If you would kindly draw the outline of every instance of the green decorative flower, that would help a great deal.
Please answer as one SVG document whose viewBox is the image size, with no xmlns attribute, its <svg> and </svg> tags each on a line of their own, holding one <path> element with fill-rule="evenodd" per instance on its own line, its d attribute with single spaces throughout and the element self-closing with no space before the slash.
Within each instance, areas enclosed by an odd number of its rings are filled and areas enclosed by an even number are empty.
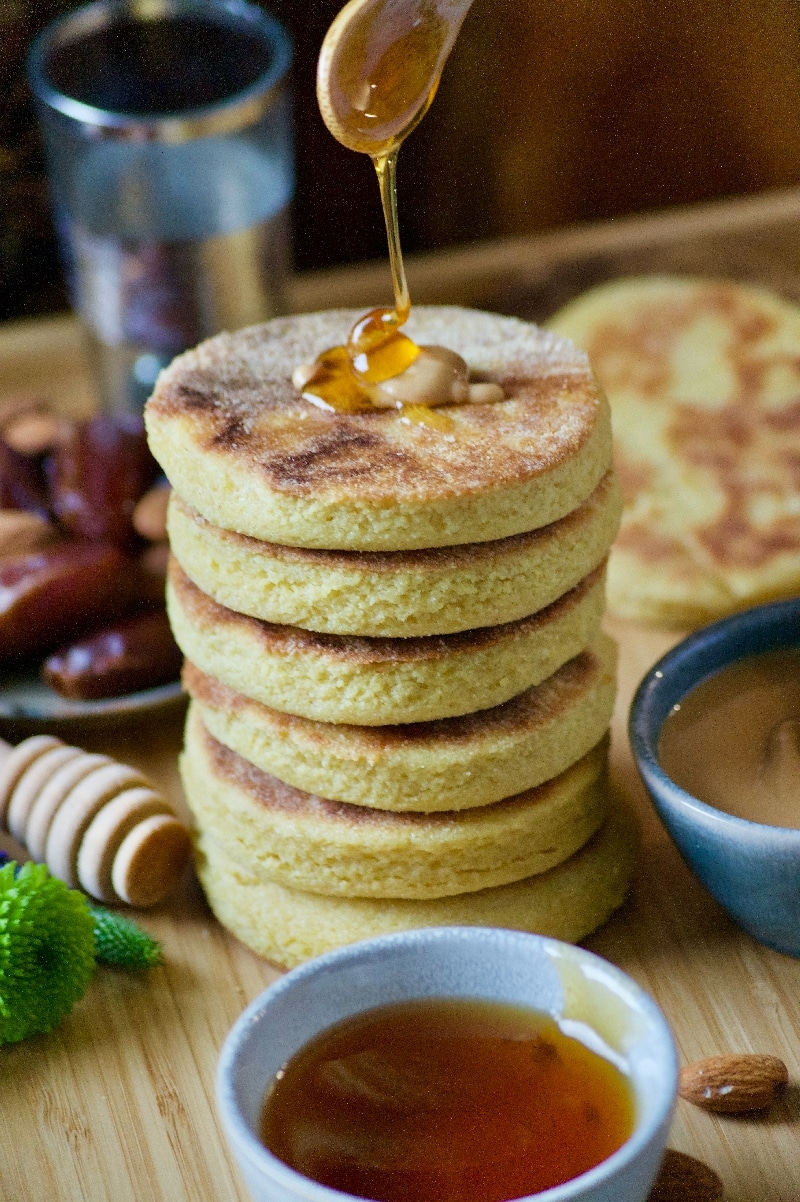
<svg viewBox="0 0 800 1202">
<path fill-rule="evenodd" d="M 98 960 L 127 970 L 138 970 L 153 967 L 162 962 L 161 945 L 133 921 L 123 915 L 99 906 L 90 905 L 90 909 L 95 925 L 95 953 Z"/>
<path fill-rule="evenodd" d="M 84 895 L 51 876 L 44 864 L 26 863 L 19 869 L 13 860 L 0 867 L 0 1044 L 18 1041 L 35 1034 L 48 1032 L 61 1021 L 84 994 L 95 968 L 94 920 Z"/>
<path fill-rule="evenodd" d="M 68 888 L 62 881 L 50 875 L 47 865 L 29 862 L 19 866 L 0 852 L 0 1045 L 49 1031 L 59 1023 L 84 994 L 98 960 L 129 970 L 141 970 L 162 963 L 161 945 L 129 918 L 91 903 L 83 893 Z"/>
</svg>

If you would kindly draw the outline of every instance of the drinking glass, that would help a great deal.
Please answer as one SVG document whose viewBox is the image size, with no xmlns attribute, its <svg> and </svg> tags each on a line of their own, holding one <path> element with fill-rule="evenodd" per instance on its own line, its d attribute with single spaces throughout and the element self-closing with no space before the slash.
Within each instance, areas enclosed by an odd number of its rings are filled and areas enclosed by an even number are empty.
<svg viewBox="0 0 800 1202">
<path fill-rule="evenodd" d="M 284 28 L 263 10 L 242 0 L 100 0 L 53 21 L 32 44 L 28 67 L 45 144 L 53 212 L 72 305 L 86 326 L 101 405 L 110 412 L 140 410 L 159 372 L 176 354 L 219 330 L 237 328 L 284 312 L 284 287 L 291 259 L 289 209 L 293 191 L 293 144 L 288 78 L 293 48 Z"/>
</svg>

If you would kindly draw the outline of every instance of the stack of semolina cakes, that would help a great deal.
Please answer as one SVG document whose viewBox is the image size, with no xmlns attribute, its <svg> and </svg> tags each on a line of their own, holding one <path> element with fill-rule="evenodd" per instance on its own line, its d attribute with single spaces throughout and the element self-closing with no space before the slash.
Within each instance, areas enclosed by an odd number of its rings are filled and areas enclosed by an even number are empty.
<svg viewBox="0 0 800 1202">
<path fill-rule="evenodd" d="M 505 399 L 445 408 L 338 412 L 316 407 L 297 393 L 292 370 L 345 339 L 358 313 L 336 311 L 292 317 L 214 338 L 179 358 L 161 376 L 145 411 L 151 448 L 172 482 L 168 606 L 176 638 L 186 657 L 184 682 L 191 699 L 180 771 L 194 818 L 198 872 L 212 908 L 222 923 L 256 952 L 285 967 L 360 937 L 406 928 L 450 923 L 507 926 L 577 941 L 601 924 L 624 899 L 633 867 L 636 839 L 627 814 L 609 805 L 607 783 L 608 730 L 615 693 L 616 646 L 601 632 L 606 558 L 618 526 L 622 502 L 612 468 L 609 412 L 582 353 L 565 340 L 514 319 L 453 308 L 417 308 L 403 329 L 419 344 L 445 345 L 465 357 L 473 380 L 499 382 Z"/>
</svg>

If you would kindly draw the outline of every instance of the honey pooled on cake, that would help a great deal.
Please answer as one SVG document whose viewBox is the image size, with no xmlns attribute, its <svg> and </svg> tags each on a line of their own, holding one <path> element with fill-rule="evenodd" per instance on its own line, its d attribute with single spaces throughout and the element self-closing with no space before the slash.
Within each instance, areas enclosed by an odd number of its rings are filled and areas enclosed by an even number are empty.
<svg viewBox="0 0 800 1202">
<path fill-rule="evenodd" d="M 410 307 L 397 234 L 394 181 L 397 147 L 430 102 L 455 31 L 437 18 L 385 39 L 380 0 L 356 0 L 335 21 L 320 58 L 320 104 L 330 127 L 375 159 L 385 208 L 395 291 L 394 309 L 305 314 L 217 337 L 176 359 L 160 377 L 145 413 L 151 445 L 171 483 L 168 607 L 176 639 L 187 658 L 183 682 L 192 699 L 180 772 L 194 821 L 198 872 L 214 912 L 231 931 L 260 954 L 286 967 L 339 944 L 384 931 L 445 923 L 505 925 L 577 941 L 599 926 L 623 902 L 633 869 L 636 839 L 629 817 L 610 806 L 607 788 L 608 730 L 615 693 L 616 647 L 601 631 L 606 559 L 620 522 L 621 496 L 613 469 L 609 409 L 583 353 L 563 339 L 516 319 L 456 308 Z M 352 31 L 378 39 L 370 106 L 379 128 L 363 130 L 347 105 L 326 107 L 366 67 L 348 44 Z M 427 63 L 425 79 L 401 80 L 397 125 L 380 103 L 387 61 Z"/>
</svg>

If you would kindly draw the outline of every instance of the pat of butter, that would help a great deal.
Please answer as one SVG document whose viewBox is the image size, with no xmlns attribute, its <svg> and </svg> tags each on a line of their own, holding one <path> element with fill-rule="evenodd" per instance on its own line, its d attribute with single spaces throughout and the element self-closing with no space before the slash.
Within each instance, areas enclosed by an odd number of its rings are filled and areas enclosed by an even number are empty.
<svg viewBox="0 0 800 1202">
<path fill-rule="evenodd" d="M 432 407 L 440 405 L 465 403 L 469 397 L 468 368 L 463 358 L 453 351 L 437 346 L 421 346 L 417 358 L 401 373 L 377 384 L 370 385 L 369 390 L 373 404 L 379 407 L 394 407 L 407 404 L 422 404 Z"/>
<path fill-rule="evenodd" d="M 404 371 L 379 383 L 360 382 L 374 408 L 401 408 L 407 405 L 423 405 L 430 408 L 465 403 L 491 403 L 504 399 L 504 392 L 498 384 L 485 382 L 469 383 L 467 363 L 457 353 L 441 346 L 421 346 L 417 357 Z M 316 366 L 303 364 L 293 371 L 292 380 L 296 388 L 302 393 Z"/>
</svg>

